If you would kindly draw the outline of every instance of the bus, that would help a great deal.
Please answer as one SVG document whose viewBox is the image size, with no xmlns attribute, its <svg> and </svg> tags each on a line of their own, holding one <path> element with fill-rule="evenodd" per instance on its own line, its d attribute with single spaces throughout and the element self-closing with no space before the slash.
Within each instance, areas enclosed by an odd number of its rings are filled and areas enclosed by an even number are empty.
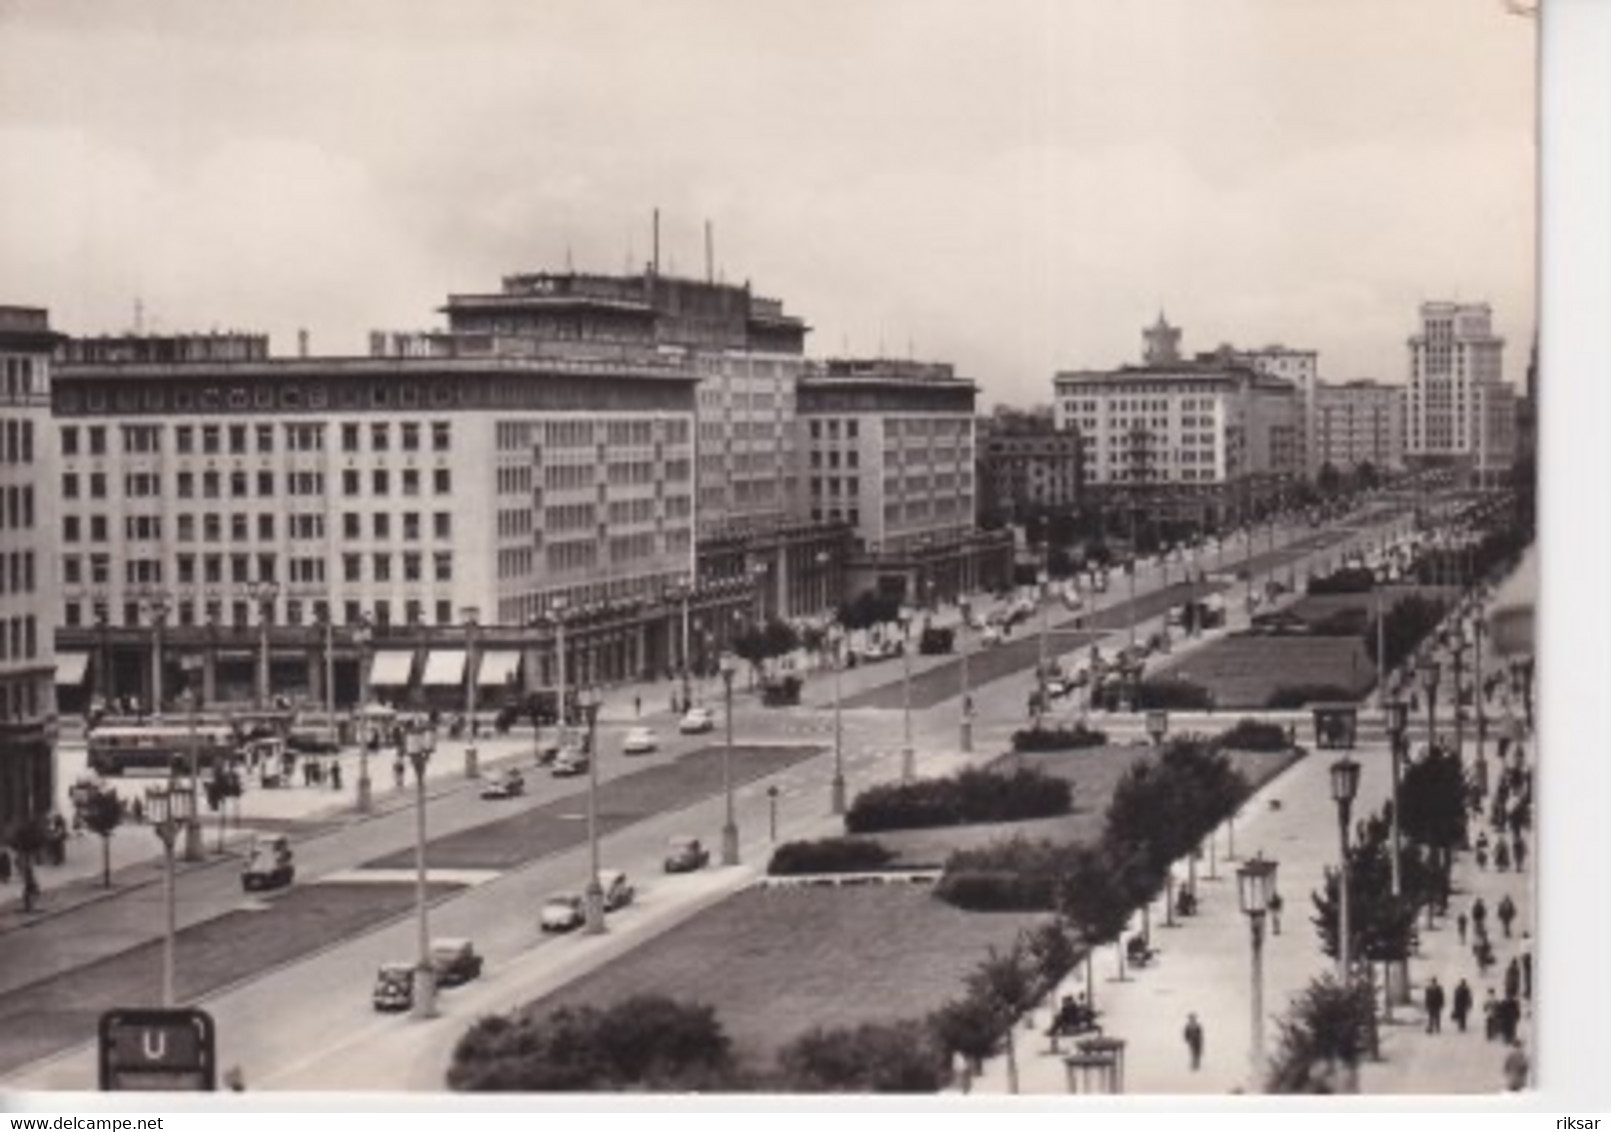
<svg viewBox="0 0 1611 1132">
<path fill-rule="evenodd" d="M 163 724 L 142 726 L 105 725 L 93 729 L 87 736 L 87 764 L 91 771 L 102 776 L 120 776 L 131 770 L 155 770 L 165 773 L 174 768 L 187 773 L 193 749 L 199 771 L 206 771 L 216 763 L 226 764 L 236 756 L 239 741 L 234 727 L 213 724 L 192 726 Z"/>
</svg>

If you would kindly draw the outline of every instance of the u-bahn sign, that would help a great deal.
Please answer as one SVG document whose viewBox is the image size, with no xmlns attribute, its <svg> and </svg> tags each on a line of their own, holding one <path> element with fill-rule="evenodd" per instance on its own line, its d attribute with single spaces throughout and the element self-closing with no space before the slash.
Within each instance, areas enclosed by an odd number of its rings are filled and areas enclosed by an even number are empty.
<svg viewBox="0 0 1611 1132">
<path fill-rule="evenodd" d="M 100 1021 L 99 1082 L 101 1091 L 212 1091 L 217 1088 L 215 1026 L 209 1014 L 197 1009 L 116 1009 L 103 1014 Z"/>
</svg>

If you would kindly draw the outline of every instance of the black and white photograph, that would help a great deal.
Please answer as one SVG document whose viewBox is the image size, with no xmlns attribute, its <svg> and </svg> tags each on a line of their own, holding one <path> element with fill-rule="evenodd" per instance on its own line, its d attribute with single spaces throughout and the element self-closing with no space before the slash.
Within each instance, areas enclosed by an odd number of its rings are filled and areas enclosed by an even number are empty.
<svg viewBox="0 0 1611 1132">
<path fill-rule="evenodd" d="M 1539 744 L 1540 212 L 1540 10 L 1519 0 L 397 0 L 0 0 L 0 1092 L 46 1104 L 60 1092 L 406 1095 L 899 1095 L 957 1101 L 1259 1095 L 1508 1098 L 1550 1076 L 1539 1038 L 1543 852 L 1536 790 L 1564 764 Z"/>
</svg>

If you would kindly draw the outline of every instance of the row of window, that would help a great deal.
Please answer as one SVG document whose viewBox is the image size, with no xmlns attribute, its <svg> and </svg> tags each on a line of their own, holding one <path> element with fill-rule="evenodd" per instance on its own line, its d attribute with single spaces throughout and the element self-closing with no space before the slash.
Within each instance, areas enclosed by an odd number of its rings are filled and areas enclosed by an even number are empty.
<svg viewBox="0 0 1611 1132">
<path fill-rule="evenodd" d="M 224 602 L 217 600 L 199 602 L 183 598 L 174 605 L 177 624 L 188 627 L 210 623 L 224 625 Z M 323 600 L 308 602 L 291 598 L 284 601 L 284 624 L 292 626 L 321 624 L 329 603 Z M 64 624 L 70 627 L 81 627 L 98 614 L 109 619 L 110 611 L 106 603 L 64 602 Z M 237 629 L 250 626 L 255 602 L 236 600 L 229 603 L 230 623 Z M 149 612 L 138 602 L 128 602 L 123 607 L 123 624 L 130 627 L 149 624 Z M 409 599 L 401 604 L 403 615 L 409 625 L 423 624 L 425 603 L 418 599 Z M 452 599 L 437 599 L 434 603 L 435 625 L 460 624 L 453 616 Z M 391 603 L 384 598 L 374 601 L 372 612 L 374 624 L 382 628 L 392 623 Z M 343 603 L 344 625 L 362 624 L 364 613 L 361 602 L 353 600 Z"/>
<path fill-rule="evenodd" d="M 289 514 L 286 527 L 290 540 L 317 541 L 326 537 L 325 517 L 321 512 Z M 160 541 L 163 536 L 162 515 L 134 515 L 125 517 L 125 538 L 131 541 Z M 201 542 L 223 542 L 225 516 L 214 511 L 200 514 Z M 228 515 L 230 542 L 249 542 L 254 530 L 253 517 L 239 512 Z M 424 516 L 419 512 L 403 512 L 397 527 L 405 541 L 421 540 Z M 184 512 L 176 517 L 176 540 L 181 543 L 197 541 L 198 515 Z M 385 512 L 371 514 L 372 538 L 383 541 L 393 538 L 393 514 Z M 452 512 L 441 511 L 431 514 L 432 537 L 443 542 L 452 538 Z M 62 539 L 67 545 L 84 541 L 82 517 L 69 514 L 62 519 Z M 345 511 L 342 516 L 342 537 L 352 541 L 364 537 L 361 513 Z M 255 515 L 255 530 L 258 541 L 276 541 L 276 516 L 272 514 Z M 107 515 L 90 515 L 88 542 L 108 542 L 109 524 Z"/>
<path fill-rule="evenodd" d="M 181 454 L 219 454 L 244 455 L 249 453 L 268 454 L 276 451 L 276 426 L 268 422 L 249 426 L 245 424 L 174 425 L 174 450 Z M 417 422 L 372 422 L 369 426 L 369 451 L 388 452 L 395 427 L 398 449 L 405 452 L 422 451 L 425 426 Z M 108 427 L 66 425 L 61 428 L 61 449 L 64 456 L 75 456 L 84 451 L 93 456 L 107 454 Z M 325 423 L 282 423 L 284 449 L 289 452 L 318 452 L 324 450 Z M 162 451 L 162 425 L 127 425 L 122 427 L 124 454 L 153 454 Z M 451 425 L 444 420 L 429 423 L 431 450 L 447 452 L 451 444 Z M 353 422 L 341 425 L 342 451 L 352 453 L 361 451 L 362 426 Z"/>
</svg>

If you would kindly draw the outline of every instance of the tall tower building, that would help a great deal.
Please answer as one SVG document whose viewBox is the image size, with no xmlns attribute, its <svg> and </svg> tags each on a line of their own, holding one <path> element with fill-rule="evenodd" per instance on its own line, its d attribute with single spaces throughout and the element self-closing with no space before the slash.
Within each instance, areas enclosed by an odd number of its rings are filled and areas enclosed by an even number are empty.
<svg viewBox="0 0 1611 1132">
<path fill-rule="evenodd" d="M 1405 454 L 1410 465 L 1458 467 L 1480 478 L 1507 470 L 1514 455 L 1513 413 L 1508 425 L 1504 418 L 1505 406 L 1512 403 L 1501 383 L 1504 340 L 1492 332 L 1492 313 L 1489 305 L 1431 301 L 1421 305 L 1421 331 L 1409 339 L 1410 363 Z"/>
</svg>

